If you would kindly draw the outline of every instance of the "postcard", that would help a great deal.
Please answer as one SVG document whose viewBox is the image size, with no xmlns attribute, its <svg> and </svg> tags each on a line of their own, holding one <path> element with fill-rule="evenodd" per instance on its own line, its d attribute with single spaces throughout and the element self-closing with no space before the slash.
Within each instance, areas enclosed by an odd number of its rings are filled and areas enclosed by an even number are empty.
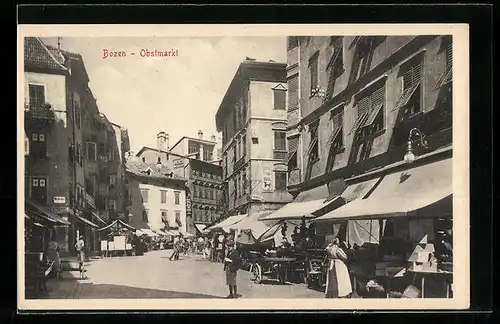
<svg viewBox="0 0 500 324">
<path fill-rule="evenodd" d="M 468 24 L 265 24 L 251 25 L 18 25 L 18 254 L 18 301 L 20 310 L 285 310 L 467 309 L 469 305 L 469 63 Z"/>
</svg>

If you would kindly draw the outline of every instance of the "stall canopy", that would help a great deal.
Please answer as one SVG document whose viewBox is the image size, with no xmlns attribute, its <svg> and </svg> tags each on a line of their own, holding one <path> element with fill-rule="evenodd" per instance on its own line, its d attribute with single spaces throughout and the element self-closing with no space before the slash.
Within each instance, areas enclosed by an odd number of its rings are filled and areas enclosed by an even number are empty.
<svg viewBox="0 0 500 324">
<path fill-rule="evenodd" d="M 203 231 L 206 227 L 206 225 L 204 224 L 194 224 L 194 225 L 196 229 L 199 233 L 203 233 Z"/>
<path fill-rule="evenodd" d="M 280 221 L 276 223 L 258 237 L 257 242 L 264 243 L 273 240 L 277 241 L 277 238 L 281 239 L 281 233 L 280 231 L 284 224 L 287 224 L 287 238 L 288 242 L 292 242 L 291 236 L 293 233 L 293 228 L 296 226 L 300 226 L 301 220 L 286 220 L 284 221 Z M 309 225 L 309 221 L 306 221 L 306 226 Z"/>
<path fill-rule="evenodd" d="M 99 231 L 103 231 L 108 229 L 112 229 L 113 226 L 117 226 L 116 227 L 120 226 L 120 225 L 124 227 L 132 230 L 136 230 L 135 228 L 126 223 L 119 219 L 117 219 L 110 224 L 106 226 L 96 230 Z"/>
<path fill-rule="evenodd" d="M 100 227 L 91 221 L 82 216 L 78 215 L 74 215 L 77 219 L 83 223 L 83 224 L 93 228 L 98 228 Z"/>
<path fill-rule="evenodd" d="M 237 215 L 231 216 L 214 225 L 209 228 L 208 228 L 203 231 L 222 230 L 226 232 L 229 232 L 229 226 L 234 224 L 238 222 L 247 216 L 247 214 L 239 214 L 241 215 Z"/>
<path fill-rule="evenodd" d="M 452 212 L 452 159 L 448 159 L 423 165 L 411 169 L 385 175 L 378 181 L 378 186 L 362 197 L 354 200 L 341 207 L 315 219 L 314 222 L 332 222 L 344 220 L 369 219 L 381 219 L 404 216 L 427 217 L 442 217 L 451 216 Z"/>
<path fill-rule="evenodd" d="M 188 238 L 194 237 L 194 235 L 190 233 L 181 231 L 180 234 L 183 236 L 181 237 Z"/>
<path fill-rule="evenodd" d="M 334 204 L 339 206 L 345 203 L 340 196 L 330 197 L 327 185 L 323 185 L 313 189 L 300 193 L 293 202 L 287 204 L 281 208 L 262 219 L 263 220 L 280 220 L 301 219 L 302 217 L 311 218 L 319 216 L 321 211 L 328 207 L 329 205 Z"/>
<path fill-rule="evenodd" d="M 35 202 L 30 200 L 26 200 L 25 205 L 26 212 L 30 215 L 41 218 L 53 224 L 66 225 L 70 225 L 70 222 L 64 219 L 60 216 L 56 214 L 51 212 L 48 208 L 41 205 Z"/>
<path fill-rule="evenodd" d="M 107 222 L 106 222 L 96 213 L 92 211 L 89 211 L 90 214 L 96 219 L 100 222 L 105 225 L 107 225 Z"/>
<path fill-rule="evenodd" d="M 259 211 L 251 214 L 240 221 L 230 226 L 229 228 L 238 232 L 238 237 L 237 235 L 236 241 L 243 244 L 255 244 L 258 238 L 272 226 L 277 222 L 276 220 L 266 221 L 260 220 L 274 211 Z"/>
</svg>

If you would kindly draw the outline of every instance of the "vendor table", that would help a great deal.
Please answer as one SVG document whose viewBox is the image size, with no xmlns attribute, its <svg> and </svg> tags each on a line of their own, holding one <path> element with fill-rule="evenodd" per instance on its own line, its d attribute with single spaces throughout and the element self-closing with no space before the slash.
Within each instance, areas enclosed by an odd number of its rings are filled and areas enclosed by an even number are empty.
<svg viewBox="0 0 500 324">
<path fill-rule="evenodd" d="M 263 277 L 267 274 L 272 276 L 276 276 L 281 283 L 286 282 L 288 278 L 291 263 L 296 261 L 296 258 L 282 257 L 263 257 L 253 260 L 252 263 L 251 270 L 254 275 L 254 280 L 259 283 L 262 281 Z"/>
<path fill-rule="evenodd" d="M 440 276 L 444 278 L 446 293 L 446 298 L 450 298 L 450 295 L 452 280 L 453 273 L 451 272 L 441 270 L 435 271 L 427 271 L 417 270 L 419 271 L 411 270 L 407 270 L 408 273 L 412 273 L 415 275 L 420 274 L 421 276 L 421 298 L 425 298 L 425 280 L 427 276 Z"/>
</svg>

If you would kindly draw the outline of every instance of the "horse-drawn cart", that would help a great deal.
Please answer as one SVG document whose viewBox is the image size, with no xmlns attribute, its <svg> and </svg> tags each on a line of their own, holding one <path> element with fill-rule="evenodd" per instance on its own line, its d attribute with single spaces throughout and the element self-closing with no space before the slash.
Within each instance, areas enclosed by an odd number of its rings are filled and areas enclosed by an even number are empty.
<svg viewBox="0 0 500 324">
<path fill-rule="evenodd" d="M 287 281 L 290 275 L 291 264 L 296 261 L 296 258 L 284 257 L 266 257 L 264 256 L 251 260 L 251 266 L 252 280 L 255 282 L 260 284 L 265 279 L 277 279 L 282 285 Z"/>
</svg>

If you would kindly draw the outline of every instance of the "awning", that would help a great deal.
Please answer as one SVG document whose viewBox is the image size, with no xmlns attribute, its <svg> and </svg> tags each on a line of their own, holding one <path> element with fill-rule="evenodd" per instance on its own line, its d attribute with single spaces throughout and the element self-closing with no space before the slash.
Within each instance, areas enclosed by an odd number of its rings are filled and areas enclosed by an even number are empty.
<svg viewBox="0 0 500 324">
<path fill-rule="evenodd" d="M 172 236 L 179 236 L 180 234 L 181 233 L 177 230 L 168 230 L 169 234 L 170 232 Z"/>
<path fill-rule="evenodd" d="M 214 225 L 207 229 L 205 230 L 208 231 L 219 229 L 226 230 L 229 226 L 234 224 L 238 222 L 247 216 L 247 214 L 239 214 L 241 215 L 237 215 L 231 216 L 223 220 L 219 223 Z"/>
<path fill-rule="evenodd" d="M 289 203 L 266 217 L 262 218 L 262 220 L 276 220 L 297 219 L 301 219 L 302 217 L 311 218 L 317 217 L 312 214 L 324 207 L 324 203 L 329 197 L 328 187 L 325 185 L 300 193 L 293 202 Z"/>
<path fill-rule="evenodd" d="M 91 226 L 89 227 L 97 228 L 98 230 L 99 226 L 87 219 L 79 215 L 74 215 L 76 218 L 86 225 Z"/>
<path fill-rule="evenodd" d="M 150 229 L 140 229 L 140 230 L 142 233 L 147 235 L 151 237 L 155 237 L 159 235 L 155 233 L 155 232 Z"/>
<path fill-rule="evenodd" d="M 266 231 L 259 236 L 257 241 L 263 243 L 273 239 L 275 239 L 276 234 L 281 235 L 279 232 L 284 224 L 286 223 L 288 228 L 287 229 L 287 238 L 291 244 L 291 235 L 293 234 L 293 230 L 295 226 L 300 226 L 301 220 L 295 219 L 297 220 L 287 220 L 280 222 L 277 223 L 272 226 Z M 306 225 L 308 225 L 310 221 L 306 221 Z"/>
<path fill-rule="evenodd" d="M 203 231 L 206 227 L 206 225 L 204 224 L 194 224 L 195 228 L 201 233 L 203 233 Z"/>
<path fill-rule="evenodd" d="M 277 220 L 265 221 L 260 220 L 266 216 L 272 213 L 274 211 L 262 211 L 260 212 L 254 213 L 235 224 L 231 225 L 231 229 L 234 229 L 240 232 L 236 239 L 237 242 L 244 244 L 255 244 L 258 240 L 258 238 L 276 224 Z"/>
<path fill-rule="evenodd" d="M 70 222 L 65 220 L 60 216 L 56 214 L 51 212 L 48 208 L 30 200 L 26 200 L 25 205 L 25 207 L 29 214 L 31 213 L 53 223 L 58 223 L 64 225 L 70 225 Z"/>
<path fill-rule="evenodd" d="M 186 232 L 180 232 L 181 235 L 185 238 L 195 237 L 194 236 L 194 235 L 190 233 Z"/>
<path fill-rule="evenodd" d="M 451 216 L 452 212 L 452 158 L 420 166 L 407 170 L 386 175 L 382 178 L 379 184 L 368 197 L 356 199 L 337 209 L 315 219 L 314 222 L 318 222 L 360 219 L 380 219 L 404 216 L 427 217 L 442 217 Z"/>
<path fill-rule="evenodd" d="M 103 231 L 109 229 L 115 225 L 117 225 L 119 224 L 131 230 L 135 230 L 137 229 L 133 227 L 119 219 L 117 219 L 110 224 L 104 227 L 97 230 L 98 231 Z"/>
</svg>

